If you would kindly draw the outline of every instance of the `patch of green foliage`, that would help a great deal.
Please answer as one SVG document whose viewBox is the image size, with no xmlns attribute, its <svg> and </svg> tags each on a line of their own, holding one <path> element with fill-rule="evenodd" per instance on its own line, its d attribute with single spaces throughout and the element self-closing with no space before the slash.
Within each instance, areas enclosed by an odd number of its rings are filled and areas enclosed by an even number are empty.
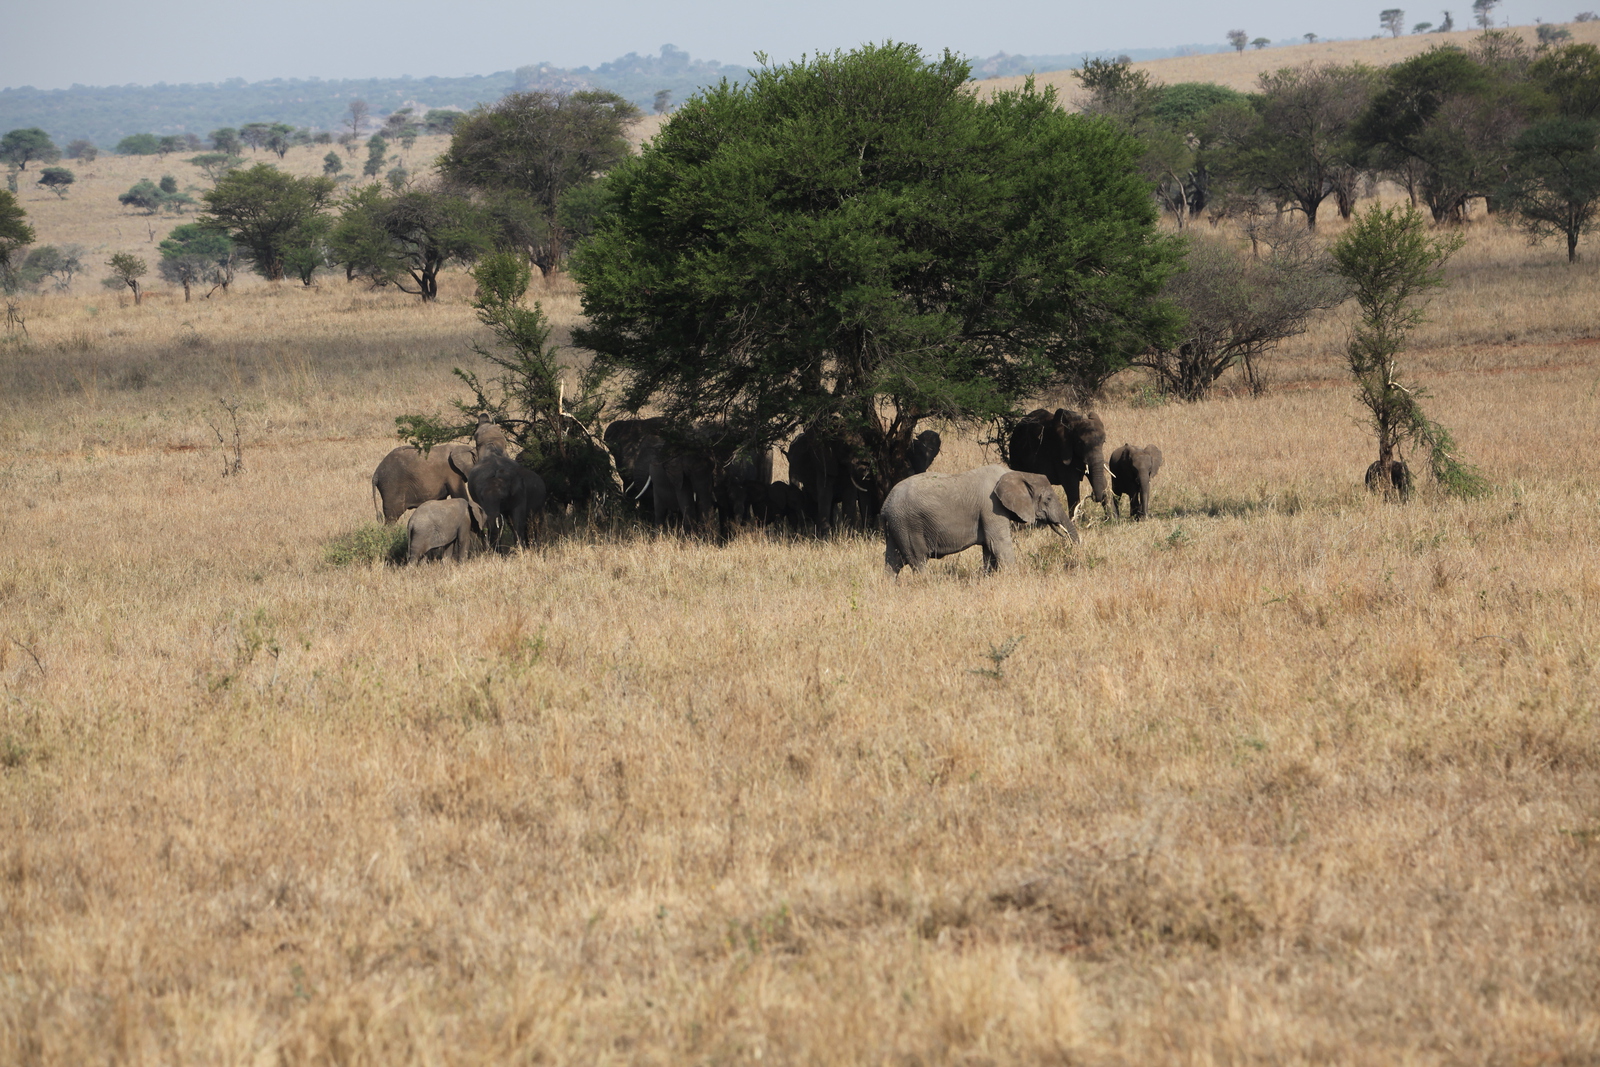
<svg viewBox="0 0 1600 1067">
<path fill-rule="evenodd" d="M 386 563 L 398 565 L 405 562 L 407 549 L 406 529 L 402 524 L 386 525 L 374 522 L 337 536 L 325 544 L 322 555 L 323 561 L 333 567 Z"/>
</svg>

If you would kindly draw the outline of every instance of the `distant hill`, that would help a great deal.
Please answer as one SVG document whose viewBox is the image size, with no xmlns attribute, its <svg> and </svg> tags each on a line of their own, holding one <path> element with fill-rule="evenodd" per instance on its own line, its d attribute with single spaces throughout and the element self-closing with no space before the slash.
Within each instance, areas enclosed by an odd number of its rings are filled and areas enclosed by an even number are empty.
<svg viewBox="0 0 1600 1067">
<path fill-rule="evenodd" d="M 658 55 L 629 54 L 597 66 L 568 69 L 542 63 L 482 76 L 331 80 L 279 79 L 257 82 L 234 79 L 219 83 L 141 86 L 133 85 L 40 90 L 30 87 L 0 89 L 0 132 L 20 127 L 41 126 L 61 145 L 82 137 L 108 150 L 124 137 L 136 133 L 207 135 L 212 129 L 254 122 L 282 122 L 315 129 L 338 130 L 352 99 L 366 100 L 376 120 L 401 107 L 463 109 L 496 100 L 512 89 L 569 90 L 592 87 L 615 91 L 649 113 L 659 90 L 669 91 L 672 103 L 681 103 L 697 90 L 726 79 L 736 83 L 747 79 L 749 66 L 694 59 L 681 49 L 665 44 Z M 1142 61 L 1221 50 L 1225 45 L 1197 45 L 1184 48 L 1033 56 L 1004 54 L 972 60 L 974 78 L 987 79 L 1057 71 L 1078 66 L 1087 55 L 1124 55 Z"/>
<path fill-rule="evenodd" d="M 401 107 L 470 109 L 479 103 L 493 102 L 512 89 L 568 90 L 593 87 L 616 91 L 648 112 L 658 91 L 665 89 L 679 102 L 699 88 L 726 79 L 743 81 L 748 67 L 695 59 L 669 44 L 656 56 L 627 55 L 593 68 L 563 69 L 544 63 L 482 76 L 331 80 L 278 79 L 251 83 L 240 79 L 201 84 L 90 87 L 78 85 L 56 91 L 25 87 L 0 90 L 0 132 L 20 127 L 42 126 L 60 146 L 82 137 L 108 150 L 130 133 L 152 132 L 158 135 L 192 133 L 202 137 L 217 128 L 259 121 L 283 122 L 312 129 L 338 130 L 352 99 L 366 100 L 376 120 Z"/>
</svg>

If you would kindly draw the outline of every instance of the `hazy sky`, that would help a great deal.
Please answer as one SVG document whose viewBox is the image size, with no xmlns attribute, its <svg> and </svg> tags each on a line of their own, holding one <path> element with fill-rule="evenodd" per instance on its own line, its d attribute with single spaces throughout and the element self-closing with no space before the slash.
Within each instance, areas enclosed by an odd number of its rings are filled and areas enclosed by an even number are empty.
<svg viewBox="0 0 1600 1067">
<path fill-rule="evenodd" d="M 912 41 L 934 52 L 947 47 L 976 59 L 1001 52 L 1044 55 L 1220 42 L 1231 27 L 1277 41 L 1313 32 L 1325 37 L 1367 37 L 1378 31 L 1378 11 L 1395 0 L 1375 0 L 1371 5 L 1284 3 L 1279 0 L 1099 0 L 1001 0 L 790 0 L 778 4 L 753 0 L 458 0 L 454 2 L 318 0 L 131 7 L 123 0 L 5 0 L 4 32 L 0 34 L 0 87 L 144 84 L 321 77 L 327 78 L 487 74 L 545 60 L 562 67 L 593 66 L 630 52 L 655 53 L 668 42 L 698 58 L 748 64 L 759 50 L 778 60 L 885 39 Z M 1590 0 L 1505 0 L 1494 14 L 1515 24 L 1568 20 Z M 1464 30 L 1471 21 L 1471 0 L 1453 0 L 1456 25 Z M 1407 23 L 1441 20 L 1440 9 L 1407 8 Z"/>
</svg>

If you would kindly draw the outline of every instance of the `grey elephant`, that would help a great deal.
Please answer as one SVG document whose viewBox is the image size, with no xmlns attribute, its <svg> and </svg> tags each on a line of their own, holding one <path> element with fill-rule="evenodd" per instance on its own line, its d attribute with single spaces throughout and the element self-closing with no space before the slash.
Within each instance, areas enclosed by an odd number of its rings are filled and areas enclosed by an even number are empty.
<svg viewBox="0 0 1600 1067">
<path fill-rule="evenodd" d="M 441 560 L 447 552 L 453 560 L 460 561 L 465 557 L 474 534 L 483 530 L 486 518 L 484 510 L 475 503 L 459 498 L 423 501 L 412 513 L 407 523 L 408 565 L 415 565 L 424 560 Z"/>
<path fill-rule="evenodd" d="M 410 446 L 402 446 L 394 449 L 381 460 L 373 474 L 371 484 L 377 500 L 376 505 L 384 523 L 393 523 L 406 511 L 427 501 L 465 497 L 465 473 L 477 459 L 474 446 L 453 443 L 437 445 L 426 453 Z"/>
<path fill-rule="evenodd" d="M 1130 517 L 1135 521 L 1142 521 L 1147 517 L 1151 498 L 1151 483 L 1161 467 L 1163 459 L 1160 449 L 1153 444 L 1136 448 L 1126 443 L 1111 454 L 1108 462 L 1112 507 L 1120 519 L 1120 497 L 1129 496 Z"/>
<path fill-rule="evenodd" d="M 1080 482 L 1086 475 L 1090 481 L 1093 501 L 1109 508 L 1108 485 L 1104 445 L 1106 433 L 1099 416 L 1092 412 L 1082 413 L 1060 407 L 1053 413 L 1041 408 L 1034 410 L 1015 426 L 1009 438 L 1008 458 L 1012 469 L 1045 475 L 1051 482 L 1063 486 L 1069 510 L 1075 513 L 1080 499 Z"/>
<path fill-rule="evenodd" d="M 941 558 L 981 544 L 985 571 L 1011 566 L 1016 561 L 1011 525 L 1042 523 L 1079 544 L 1079 533 L 1049 480 L 1043 475 L 1012 470 L 1002 464 L 993 464 L 958 474 L 927 472 L 903 480 L 890 491 L 880 517 L 886 544 L 885 565 L 888 574 L 896 576 L 905 565 L 920 573 L 929 558 Z"/>
<path fill-rule="evenodd" d="M 480 457 L 492 451 L 510 457 L 510 440 L 504 429 L 492 421 L 490 414 L 486 412 L 480 412 L 475 433 L 475 448 Z"/>
<path fill-rule="evenodd" d="M 496 451 L 491 451 L 463 472 L 470 500 L 480 507 L 484 513 L 482 524 L 487 544 L 492 548 L 498 543 L 503 527 L 509 523 L 518 547 L 527 547 L 529 518 L 543 506 L 546 494 L 545 482 L 537 473 Z"/>
</svg>

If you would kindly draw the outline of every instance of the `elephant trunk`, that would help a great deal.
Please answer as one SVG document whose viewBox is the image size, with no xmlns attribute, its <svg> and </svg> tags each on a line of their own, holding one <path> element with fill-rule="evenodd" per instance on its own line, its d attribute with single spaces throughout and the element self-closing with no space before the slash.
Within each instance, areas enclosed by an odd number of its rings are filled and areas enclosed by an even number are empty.
<svg viewBox="0 0 1600 1067">
<path fill-rule="evenodd" d="M 1102 442 L 1093 446 L 1087 457 L 1088 473 L 1094 502 L 1103 505 L 1108 505 L 1109 497 L 1108 469 L 1106 463 L 1105 449 Z"/>
<path fill-rule="evenodd" d="M 1141 467 L 1138 472 L 1139 492 L 1139 497 L 1135 507 L 1131 507 L 1132 518 L 1138 521 L 1142 521 L 1147 517 L 1151 498 L 1151 489 L 1152 473 L 1145 467 Z"/>
</svg>

